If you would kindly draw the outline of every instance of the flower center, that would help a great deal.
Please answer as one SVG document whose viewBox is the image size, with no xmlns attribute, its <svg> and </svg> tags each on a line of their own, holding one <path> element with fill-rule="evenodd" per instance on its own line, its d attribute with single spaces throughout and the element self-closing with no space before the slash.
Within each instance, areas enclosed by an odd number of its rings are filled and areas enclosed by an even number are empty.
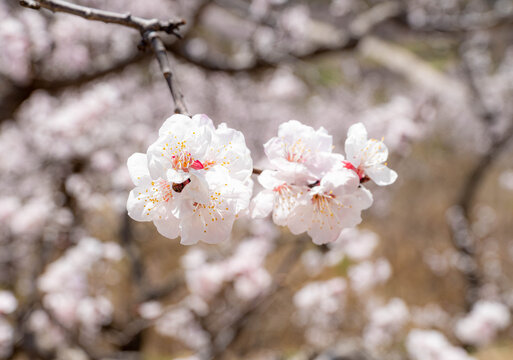
<svg viewBox="0 0 513 360">
<path fill-rule="evenodd" d="M 179 193 L 182 192 L 182 191 L 186 185 L 190 183 L 191 181 L 192 180 L 188 179 L 187 180 L 181 183 L 172 183 L 172 188 L 174 191 Z"/>
<path fill-rule="evenodd" d="M 286 157 L 287 161 L 291 162 L 302 163 L 306 161 L 305 154 L 310 151 L 305 145 L 300 138 L 296 142 L 291 145 L 285 144 L 286 150 Z"/>
<path fill-rule="evenodd" d="M 358 168 L 355 168 L 353 164 L 348 161 L 342 161 L 344 167 L 350 170 L 352 170 L 359 176 L 360 182 L 365 182 L 367 177 L 366 176 L 363 169 L 362 169 L 360 165 Z"/>
</svg>

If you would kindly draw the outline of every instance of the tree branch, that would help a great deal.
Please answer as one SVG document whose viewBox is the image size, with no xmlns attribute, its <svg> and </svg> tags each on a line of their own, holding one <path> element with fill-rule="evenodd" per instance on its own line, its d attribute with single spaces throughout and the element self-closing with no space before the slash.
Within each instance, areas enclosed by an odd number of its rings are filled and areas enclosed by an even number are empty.
<svg viewBox="0 0 513 360">
<path fill-rule="evenodd" d="M 165 48 L 157 32 L 162 31 L 180 37 L 177 31 L 179 27 L 185 24 L 185 20 L 168 20 L 164 21 L 155 19 L 147 19 L 133 16 L 129 13 L 123 14 L 81 6 L 58 0 L 20 0 L 21 5 L 32 9 L 39 10 L 43 8 L 47 9 L 53 12 L 62 12 L 74 15 L 90 20 L 121 25 L 139 30 L 143 39 L 143 44 L 151 46 L 158 61 L 169 88 L 175 104 L 175 112 L 187 114 L 187 110 L 181 93 L 172 74 L 171 69 Z"/>
<path fill-rule="evenodd" d="M 165 47 L 163 42 L 159 36 L 155 31 L 150 31 L 145 33 L 144 33 L 143 37 L 148 44 L 150 44 L 157 59 L 161 70 L 169 88 L 175 103 L 175 113 L 179 113 L 188 115 L 188 111 L 184 102 L 183 95 L 180 90 L 176 81 L 172 73 L 169 61 Z"/>
<path fill-rule="evenodd" d="M 162 31 L 180 37 L 176 30 L 186 22 L 182 19 L 174 20 L 167 20 L 149 19 L 133 16 L 129 13 L 123 14 L 86 7 L 58 0 L 20 0 L 20 5 L 37 10 L 44 8 L 54 12 L 62 12 L 78 16 L 90 20 L 98 21 L 126 26 L 138 30 L 142 33 L 149 31 Z"/>
</svg>

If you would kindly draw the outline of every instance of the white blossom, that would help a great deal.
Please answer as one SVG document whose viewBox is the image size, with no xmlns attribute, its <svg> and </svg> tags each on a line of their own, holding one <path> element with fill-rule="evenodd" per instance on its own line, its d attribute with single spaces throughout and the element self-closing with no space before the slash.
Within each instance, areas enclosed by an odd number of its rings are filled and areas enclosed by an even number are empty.
<svg viewBox="0 0 513 360">
<path fill-rule="evenodd" d="M 252 189 L 252 161 L 242 133 L 229 128 L 223 123 L 215 129 L 211 119 L 204 115 L 196 115 L 192 119 L 184 115 L 173 115 L 160 127 L 158 140 L 149 147 L 147 154 L 136 153 L 129 158 L 127 163 L 135 189 L 131 191 L 127 203 L 127 209 L 130 216 L 136 221 L 153 221 L 160 233 L 169 238 L 181 237 L 181 243 L 189 245 L 201 241 L 209 243 L 217 243 L 228 238 L 235 218 L 248 207 Z"/>
<path fill-rule="evenodd" d="M 335 241 L 339 236 L 342 229 L 355 226 L 361 222 L 361 211 L 371 206 L 373 199 L 371 193 L 359 184 L 359 179 L 354 172 L 344 169 L 329 173 L 321 179 L 319 184 L 300 194 L 296 205 L 288 218 L 287 224 L 292 233 L 297 234 L 307 231 L 315 244 L 322 244 Z"/>
<path fill-rule="evenodd" d="M 347 158 L 345 165 L 347 168 L 355 171 L 361 179 L 367 177 L 374 181 L 377 185 L 383 186 L 392 184 L 397 178 L 397 173 L 387 167 L 385 162 L 388 157 L 388 149 L 384 143 L 375 139 L 367 139 L 367 131 L 362 123 L 358 123 L 351 126 L 348 131 L 347 139 L 345 143 L 345 150 Z"/>
</svg>

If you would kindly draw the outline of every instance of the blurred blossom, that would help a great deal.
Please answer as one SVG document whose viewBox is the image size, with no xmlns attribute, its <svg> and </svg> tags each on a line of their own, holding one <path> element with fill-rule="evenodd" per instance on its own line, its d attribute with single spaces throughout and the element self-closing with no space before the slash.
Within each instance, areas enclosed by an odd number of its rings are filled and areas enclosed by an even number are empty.
<svg viewBox="0 0 513 360">
<path fill-rule="evenodd" d="M 18 306 L 18 302 L 15 296 L 9 291 L 4 290 L 0 290 L 0 313 L 3 314 L 10 314 L 14 312 L 17 308 Z"/>
<path fill-rule="evenodd" d="M 158 318 L 163 312 L 163 308 L 160 302 L 156 301 L 151 301 L 143 303 L 139 306 L 138 311 L 141 316 L 145 319 L 153 320 L 154 319 Z"/>
<path fill-rule="evenodd" d="M 18 211 L 21 206 L 20 201 L 17 197 L 12 196 L 8 196 L 6 197 L 1 197 L 0 200 L 0 222 L 6 224 L 13 215 Z"/>
<path fill-rule="evenodd" d="M 117 160 L 112 152 L 110 152 L 105 150 L 101 150 L 96 152 L 92 155 L 91 162 L 91 166 L 96 170 L 106 173 L 111 173 L 118 165 Z"/>
<path fill-rule="evenodd" d="M 507 190 L 513 191 L 513 172 L 512 168 L 502 172 L 499 177 L 499 183 L 501 187 Z"/>
<path fill-rule="evenodd" d="M 377 234 L 369 230 L 365 229 L 361 230 L 357 228 L 352 228 L 348 229 L 344 229 L 337 240 L 333 243 L 329 244 L 330 250 L 327 254 L 327 259 L 328 263 L 334 265 L 340 261 L 341 259 L 338 254 L 345 253 L 350 258 L 357 261 L 363 260 L 369 257 L 373 252 L 379 242 L 379 238 Z"/>
<path fill-rule="evenodd" d="M 370 309 L 369 321 L 364 330 L 363 337 L 364 343 L 366 347 L 372 350 L 377 350 L 382 347 L 390 345 L 394 340 L 398 340 L 395 337 L 409 319 L 409 312 L 408 308 L 403 300 L 398 298 L 393 298 L 385 305 L 381 307 L 374 307 Z"/>
<path fill-rule="evenodd" d="M 475 360 L 474 358 L 469 356 L 462 348 L 456 347 L 450 344 L 442 333 L 432 330 L 424 330 L 414 329 L 410 331 L 406 340 L 406 347 L 413 360 Z"/>
<path fill-rule="evenodd" d="M 351 11 L 352 11 L 355 6 L 355 1 L 351 0 L 331 0 L 330 11 L 333 15 L 337 16 L 341 16 L 345 15 Z"/>
<path fill-rule="evenodd" d="M 28 80 L 30 69 L 30 41 L 26 33 L 23 23 L 10 15 L 4 14 L 0 10 L 0 47 L 2 50 L 0 53 L 0 72 L 10 77 L 16 81 L 22 83 Z"/>
<path fill-rule="evenodd" d="M 329 250 L 322 252 L 317 249 L 313 249 L 303 252 L 301 260 L 311 276 L 315 276 L 322 272 L 325 267 L 337 266 L 346 256 L 351 260 L 360 261 L 367 259 L 373 252 L 379 242 L 379 238 L 377 234 L 369 230 L 364 229 L 362 230 L 355 228 L 343 229 L 339 237 L 335 242 L 327 244 Z"/>
<path fill-rule="evenodd" d="M 305 95 L 307 91 L 305 85 L 290 69 L 286 68 L 282 68 L 274 72 L 273 76 L 268 85 L 269 96 L 270 95 L 277 98 L 289 99 L 292 98 L 301 97 Z"/>
<path fill-rule="evenodd" d="M 13 346 L 14 338 L 14 329 L 9 322 L 2 317 L 0 317 L 0 358 L 7 358 L 11 355 Z"/>
<path fill-rule="evenodd" d="M 475 212 L 476 214 L 474 222 L 471 224 L 473 232 L 479 237 L 483 237 L 488 235 L 495 228 L 497 221 L 497 215 L 495 211 L 492 207 L 484 205 L 476 207 Z"/>
<path fill-rule="evenodd" d="M 281 26 L 293 37 L 298 38 L 302 38 L 307 36 L 310 23 L 310 13 L 309 8 L 305 5 L 296 5 L 286 9 L 282 12 L 281 21 Z"/>
<path fill-rule="evenodd" d="M 46 199 L 41 199 L 33 198 L 30 202 L 25 205 L 15 213 L 10 222 L 11 231 L 16 235 L 32 235 L 34 236 L 40 234 L 47 220 L 47 218 L 53 209 L 53 204 L 49 203 Z"/>
<path fill-rule="evenodd" d="M 351 286 L 357 293 L 361 294 L 366 292 L 378 285 L 385 283 L 391 275 L 392 271 L 389 263 L 385 258 L 381 258 L 375 261 L 366 261 L 359 264 L 351 266 L 348 271 L 349 278 L 351 282 Z"/>
<path fill-rule="evenodd" d="M 28 321 L 28 326 L 30 330 L 37 334 L 36 339 L 37 343 L 42 349 L 47 350 L 54 348 L 55 346 L 65 344 L 66 340 L 66 336 L 60 328 L 51 321 L 47 313 L 43 310 L 37 309 L 31 313 L 30 317 Z"/>
<path fill-rule="evenodd" d="M 469 314 L 465 317 L 461 319 L 456 323 L 455 334 L 462 342 L 478 346 L 483 346 L 492 343 L 496 337 L 498 332 L 509 326 L 511 320 L 509 308 L 502 303 L 486 301 L 479 301 L 474 306 Z"/>
<path fill-rule="evenodd" d="M 182 258 L 182 265 L 186 270 L 185 277 L 188 288 L 191 293 L 198 296 L 206 301 L 211 300 L 214 296 L 218 294 L 226 283 L 233 282 L 236 294 L 243 300 L 249 300 L 260 295 L 271 285 L 272 279 L 264 266 L 267 255 L 273 248 L 272 242 L 268 239 L 256 237 L 242 241 L 235 250 L 232 255 L 223 260 L 215 262 L 206 262 L 206 255 L 202 250 L 192 249 Z"/>
<path fill-rule="evenodd" d="M 299 324 L 305 328 L 305 335 L 308 342 L 320 346 L 326 346 L 334 341 L 335 330 L 343 320 L 346 301 L 346 281 L 341 277 L 321 282 L 311 282 L 302 287 L 294 296 L 293 301 L 297 310 L 296 319 Z"/>
<path fill-rule="evenodd" d="M 208 52 L 208 45 L 203 39 L 199 38 L 193 38 L 186 43 L 186 48 L 188 53 L 193 57 L 197 59 L 204 59 Z"/>
<path fill-rule="evenodd" d="M 113 309 L 111 302 L 106 297 L 100 296 L 92 297 L 89 293 L 88 274 L 100 260 L 118 260 L 121 250 L 117 244 L 109 243 L 103 243 L 93 238 L 82 238 L 76 246 L 68 249 L 64 255 L 48 266 L 44 274 L 40 276 L 38 283 L 39 289 L 44 292 L 43 303 L 67 328 L 80 323 L 90 332 L 97 331 L 100 326 L 109 323 L 112 317 Z"/>
<path fill-rule="evenodd" d="M 188 308 L 177 308 L 168 311 L 156 321 L 156 328 L 157 332 L 165 336 L 168 336 L 176 339 L 193 349 L 200 350 L 209 344 L 209 334 L 203 330 L 197 322 L 193 313 Z"/>
<path fill-rule="evenodd" d="M 310 322 L 315 323 L 325 323 L 331 321 L 333 314 L 343 309 L 345 305 L 346 289 L 346 281 L 342 278 L 334 278 L 330 280 L 322 282 L 312 282 L 306 285 L 295 294 L 293 300 L 295 305 L 299 312 L 299 319 L 302 324 L 306 324 Z"/>
</svg>

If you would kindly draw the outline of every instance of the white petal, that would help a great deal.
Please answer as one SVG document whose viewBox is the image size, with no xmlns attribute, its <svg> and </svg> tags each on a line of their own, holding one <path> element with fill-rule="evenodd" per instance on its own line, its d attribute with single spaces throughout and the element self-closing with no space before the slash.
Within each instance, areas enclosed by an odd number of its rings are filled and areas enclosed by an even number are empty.
<svg viewBox="0 0 513 360">
<path fill-rule="evenodd" d="M 309 196 L 305 195 L 300 201 L 296 207 L 292 210 L 287 220 L 287 224 L 291 232 L 296 235 L 307 231 L 311 224 L 312 220 L 313 209 L 310 201 Z"/>
<path fill-rule="evenodd" d="M 325 220 L 324 224 L 317 222 L 313 222 L 310 229 L 309 228 L 308 233 L 311 237 L 314 244 L 320 245 L 336 241 L 341 231 L 341 227 L 337 226 L 336 222 L 333 218 L 328 216 Z"/>
<path fill-rule="evenodd" d="M 192 117 L 191 127 L 192 126 L 206 126 L 212 129 L 213 130 L 215 129 L 214 126 L 212 119 L 211 119 L 205 114 L 197 114 Z"/>
<path fill-rule="evenodd" d="M 159 136 L 163 136 L 163 135 L 175 133 L 179 131 L 178 129 L 181 129 L 187 126 L 191 127 L 192 123 L 191 118 L 185 115 L 179 114 L 174 114 L 166 120 L 159 130 Z"/>
<path fill-rule="evenodd" d="M 348 169 L 340 169 L 340 170 L 327 173 L 321 180 L 320 185 L 323 191 L 328 194 L 331 192 L 338 196 L 345 195 L 352 192 L 358 188 L 359 182 L 359 178 L 357 174 L 353 171 Z"/>
<path fill-rule="evenodd" d="M 241 181 L 244 181 L 251 176 L 253 169 L 253 164 L 250 152 L 246 145 L 243 134 L 239 131 L 229 128 L 224 123 L 219 125 L 212 138 L 212 143 L 205 156 L 205 160 L 212 161 L 217 165 L 225 167 L 229 172 L 231 177 L 233 177 Z"/>
<path fill-rule="evenodd" d="M 285 145 L 282 138 L 277 137 L 273 137 L 263 145 L 264 147 L 264 151 L 266 155 L 271 162 L 276 159 L 284 159 L 286 156 L 285 149 Z"/>
<path fill-rule="evenodd" d="M 207 208 L 197 208 L 195 212 L 190 213 L 182 219 L 181 225 L 181 243 L 185 245 L 193 244 L 201 241 L 212 244 L 219 243 L 228 239 L 230 235 L 235 218 L 234 215 L 228 212 L 218 211 L 213 211 Z"/>
<path fill-rule="evenodd" d="M 360 166 L 361 157 L 361 153 L 362 149 L 366 146 L 367 140 L 367 131 L 362 123 L 358 123 L 351 126 L 348 131 L 347 138 L 345 144 L 345 151 L 347 160 L 349 161 L 356 167 Z"/>
<path fill-rule="evenodd" d="M 154 223 L 159 233 L 164 236 L 168 238 L 173 239 L 179 236 L 180 232 L 180 226 L 179 228 L 180 223 L 179 219 L 170 214 L 167 218 L 162 220 L 154 220 Z"/>
<path fill-rule="evenodd" d="M 129 194 L 127 202 L 127 211 L 129 216 L 133 219 L 137 221 L 150 221 L 152 220 L 149 216 L 145 210 L 145 201 L 139 198 L 140 188 L 134 188 Z"/>
<path fill-rule="evenodd" d="M 283 184 L 287 182 L 279 177 L 279 173 L 277 171 L 269 170 L 264 170 L 258 177 L 258 181 L 265 189 L 272 190 L 278 186 Z"/>
<path fill-rule="evenodd" d="M 395 182 L 398 176 L 396 172 L 390 169 L 384 165 L 377 165 L 366 169 L 365 172 L 376 184 L 380 186 L 384 186 L 389 185 Z"/>
<path fill-rule="evenodd" d="M 367 143 L 362 153 L 362 164 L 364 167 L 368 167 L 383 163 L 387 160 L 388 156 L 388 150 L 386 146 L 383 142 L 374 139 L 370 139 Z"/>
<path fill-rule="evenodd" d="M 263 190 L 252 199 L 250 207 L 250 213 L 253 218 L 263 218 L 269 215 L 273 208 L 274 196 L 273 192 L 269 190 Z"/>
<path fill-rule="evenodd" d="M 142 178 L 150 176 L 148 168 L 147 158 L 146 154 L 140 153 L 135 153 L 129 157 L 127 161 L 127 165 L 131 179 L 136 186 L 140 184 Z"/>
<path fill-rule="evenodd" d="M 189 180 L 190 176 L 189 172 L 185 172 L 180 170 L 176 170 L 172 168 L 169 168 L 166 173 L 166 177 L 167 181 L 171 183 L 175 183 L 179 184 L 185 182 L 188 178 Z"/>
</svg>

